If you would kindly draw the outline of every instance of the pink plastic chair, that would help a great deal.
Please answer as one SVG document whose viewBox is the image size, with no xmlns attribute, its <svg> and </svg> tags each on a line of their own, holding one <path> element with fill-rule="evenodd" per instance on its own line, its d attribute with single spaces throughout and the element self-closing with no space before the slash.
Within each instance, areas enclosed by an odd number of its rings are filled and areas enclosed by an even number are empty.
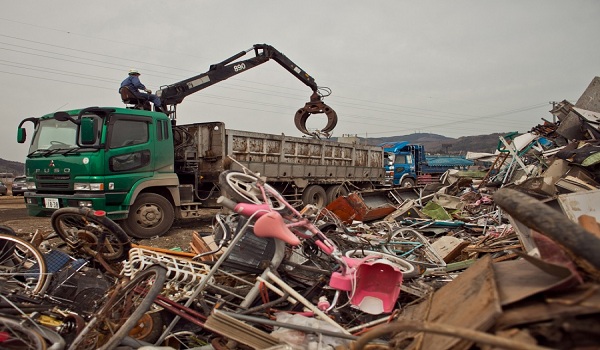
<svg viewBox="0 0 600 350">
<path fill-rule="evenodd" d="M 393 311 L 397 300 L 399 296 L 403 278 L 401 270 L 382 259 L 364 262 L 356 268 L 356 272 L 354 292 L 351 297 L 350 302 L 364 312 L 375 315 L 383 313 L 388 313 Z"/>
</svg>

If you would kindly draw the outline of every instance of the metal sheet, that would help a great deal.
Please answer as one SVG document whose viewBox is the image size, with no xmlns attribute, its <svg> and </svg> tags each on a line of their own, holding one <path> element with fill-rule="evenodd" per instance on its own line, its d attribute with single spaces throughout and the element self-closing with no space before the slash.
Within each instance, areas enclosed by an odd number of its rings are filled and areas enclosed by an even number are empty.
<svg viewBox="0 0 600 350">
<path fill-rule="evenodd" d="M 390 200 L 385 191 L 377 191 L 373 192 L 353 193 L 345 197 L 339 197 L 328 205 L 326 208 L 339 217 L 342 222 L 349 223 L 354 220 L 366 222 L 384 218 L 396 210 L 396 206 Z"/>
<path fill-rule="evenodd" d="M 582 215 L 589 215 L 595 218 L 600 223 L 600 189 L 596 190 L 577 192 L 567 194 L 559 195 L 558 200 L 559 204 L 566 216 L 574 222 L 578 222 L 577 218 Z"/>
</svg>

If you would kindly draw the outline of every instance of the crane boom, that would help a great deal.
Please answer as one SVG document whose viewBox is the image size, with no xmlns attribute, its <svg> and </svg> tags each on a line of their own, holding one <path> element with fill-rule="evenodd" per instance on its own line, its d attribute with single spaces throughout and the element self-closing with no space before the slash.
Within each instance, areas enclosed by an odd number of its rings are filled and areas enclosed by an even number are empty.
<svg viewBox="0 0 600 350">
<path fill-rule="evenodd" d="M 219 63 L 211 65 L 208 71 L 173 84 L 161 87 L 156 93 L 164 105 L 175 111 L 177 104 L 181 103 L 185 97 L 260 65 L 272 59 L 305 84 L 312 90 L 310 101 L 302 108 L 297 111 L 294 119 L 296 127 L 303 133 L 311 135 L 306 126 L 306 121 L 311 114 L 326 113 L 328 120 L 327 125 L 319 132 L 328 135 L 337 124 L 337 114 L 321 100 L 324 96 L 319 93 L 320 88 L 312 77 L 282 53 L 269 44 L 256 44 L 251 48 L 236 54 Z M 254 57 L 243 60 L 238 60 L 251 51 L 255 53 Z M 172 113 L 173 119 L 176 114 Z"/>
</svg>

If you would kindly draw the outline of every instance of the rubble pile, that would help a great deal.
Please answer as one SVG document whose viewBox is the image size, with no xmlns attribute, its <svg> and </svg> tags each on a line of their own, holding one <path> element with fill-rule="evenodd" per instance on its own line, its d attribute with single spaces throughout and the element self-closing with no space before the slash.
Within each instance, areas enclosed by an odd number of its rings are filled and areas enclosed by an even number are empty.
<svg viewBox="0 0 600 350">
<path fill-rule="evenodd" d="M 45 249 L 46 237 L 34 236 L 30 242 L 17 241 L 9 227 L 0 227 L 0 265 L 2 269 L 0 292 L 0 326 L 14 319 L 45 329 L 43 338 L 58 349 L 110 348 L 235 349 L 316 349 L 320 348 L 359 349 L 370 347 L 397 349 L 449 349 L 504 348 L 510 349 L 593 348 L 600 346 L 600 230 L 598 209 L 600 196 L 600 77 L 596 77 L 575 105 L 563 100 L 551 110 L 554 120 L 535 126 L 526 134 L 511 133 L 500 137 L 496 153 L 472 155 L 484 171 L 449 171 L 436 183 L 414 188 L 385 188 L 354 192 L 338 198 L 325 207 L 292 208 L 257 177 L 248 187 L 262 192 L 264 202 L 236 202 L 222 196 L 224 210 L 215 217 L 214 232 L 199 232 L 191 236 L 189 252 L 133 245 L 121 228 L 99 212 L 82 208 L 55 211 L 51 225 L 64 244 L 63 249 Z M 0 330 L 0 348 L 12 334 L 4 328 Z"/>
</svg>

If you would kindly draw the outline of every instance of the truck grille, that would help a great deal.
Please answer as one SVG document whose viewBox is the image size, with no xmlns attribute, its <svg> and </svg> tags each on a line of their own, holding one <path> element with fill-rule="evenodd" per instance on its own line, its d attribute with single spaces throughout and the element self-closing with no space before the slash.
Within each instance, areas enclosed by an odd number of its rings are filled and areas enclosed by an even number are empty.
<svg viewBox="0 0 600 350">
<path fill-rule="evenodd" d="M 37 189 L 42 189 L 40 190 L 49 189 L 58 190 L 69 189 L 70 185 L 69 183 L 45 183 L 41 182 L 39 183 L 38 184 Z"/>
<path fill-rule="evenodd" d="M 37 186 L 36 186 L 38 190 L 69 190 L 71 185 L 69 180 L 71 179 L 70 174 L 58 174 L 54 175 L 50 174 L 39 174 L 35 176 L 37 181 Z"/>
<path fill-rule="evenodd" d="M 51 175 L 38 174 L 37 176 L 36 174 L 36 179 L 39 181 L 49 180 L 50 181 L 66 181 L 70 180 L 70 176 L 69 174 Z"/>
</svg>

